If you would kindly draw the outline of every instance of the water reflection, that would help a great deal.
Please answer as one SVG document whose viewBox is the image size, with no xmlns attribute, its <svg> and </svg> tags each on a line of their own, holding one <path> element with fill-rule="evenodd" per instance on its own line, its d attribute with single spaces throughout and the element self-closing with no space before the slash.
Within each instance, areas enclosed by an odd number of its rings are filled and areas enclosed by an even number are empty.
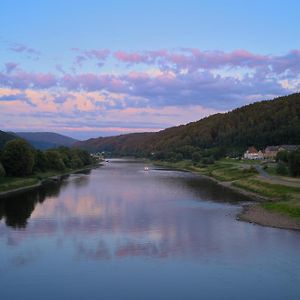
<svg viewBox="0 0 300 300">
<path fill-rule="evenodd" d="M 52 276 L 51 281 L 56 282 L 54 268 L 62 272 L 70 270 L 66 277 L 75 280 L 76 274 L 84 273 L 86 281 L 90 283 L 96 277 L 102 275 L 102 269 L 107 267 L 105 275 L 113 274 L 116 278 L 119 274 L 113 273 L 116 267 L 124 278 L 130 279 L 132 268 L 139 263 L 143 264 L 143 275 L 149 276 L 153 282 L 160 272 L 151 273 L 150 268 L 154 265 L 159 268 L 167 263 L 176 269 L 166 275 L 173 277 L 175 273 L 184 276 L 176 283 L 194 291 L 200 284 L 191 284 L 190 270 L 186 269 L 186 262 L 193 262 L 195 278 L 207 275 L 203 265 L 211 272 L 210 265 L 216 270 L 216 274 L 226 274 L 233 272 L 236 280 L 241 269 L 245 275 L 254 270 L 252 281 L 255 281 L 263 266 L 279 276 L 285 276 L 286 281 L 296 283 L 300 270 L 299 256 L 297 251 L 300 247 L 300 237 L 298 233 L 261 227 L 235 221 L 235 214 L 240 207 L 238 203 L 249 199 L 232 192 L 212 182 L 187 173 L 154 169 L 145 172 L 142 163 L 112 162 L 89 173 L 72 175 L 59 182 L 53 182 L 33 191 L 0 200 L 0 268 L 8 270 L 13 268 L 32 270 L 32 278 L 36 269 L 46 267 Z M 107 286 L 114 286 L 114 277 L 107 281 Z M 111 299 L 112 287 L 104 299 Z M 178 299 L 176 293 L 164 299 Z M 49 291 L 49 299 L 58 298 Z M 115 299 L 123 299 L 121 292 Z M 79 291 L 78 299 L 85 298 Z M 132 284 L 132 292 L 137 287 Z M 77 299 L 72 294 L 69 299 Z M 287 271 L 294 269 L 292 275 Z M 232 291 L 237 287 L 233 283 Z M 89 273 L 90 268 L 95 268 Z M 11 272 L 16 276 L 17 272 Z"/>
</svg>

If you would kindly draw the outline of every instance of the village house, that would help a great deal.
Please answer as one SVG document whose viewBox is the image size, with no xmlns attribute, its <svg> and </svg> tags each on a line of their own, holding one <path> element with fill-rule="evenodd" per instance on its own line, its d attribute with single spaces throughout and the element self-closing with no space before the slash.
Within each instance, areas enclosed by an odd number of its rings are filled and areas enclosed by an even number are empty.
<svg viewBox="0 0 300 300">
<path fill-rule="evenodd" d="M 265 148 L 264 154 L 264 158 L 269 159 L 275 159 L 276 156 L 279 151 L 280 147 L 281 146 L 269 146 Z"/>
<path fill-rule="evenodd" d="M 247 151 L 244 154 L 244 159 L 249 159 L 253 160 L 262 159 L 264 158 L 264 156 L 263 152 L 259 150 L 259 152 L 255 147 L 251 146 L 253 147 L 249 147 Z"/>
<path fill-rule="evenodd" d="M 253 159 L 251 160 L 258 159 L 275 159 L 278 152 L 283 151 L 289 151 L 287 152 L 298 150 L 296 149 L 300 146 L 296 145 L 278 145 L 276 146 L 267 146 L 264 151 L 259 151 L 254 147 L 253 146 L 248 148 L 248 149 L 244 154 L 244 158 L 247 159 Z"/>
</svg>

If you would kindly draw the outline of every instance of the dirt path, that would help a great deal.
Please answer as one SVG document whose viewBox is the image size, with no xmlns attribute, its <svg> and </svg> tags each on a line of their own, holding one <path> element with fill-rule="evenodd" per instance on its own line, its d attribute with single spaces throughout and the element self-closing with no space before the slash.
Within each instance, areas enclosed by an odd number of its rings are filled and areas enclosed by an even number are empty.
<svg viewBox="0 0 300 300">
<path fill-rule="evenodd" d="M 273 184 L 278 184 L 293 187 L 299 187 L 300 189 L 300 180 L 291 178 L 285 178 L 277 176 L 273 176 L 269 174 L 259 165 L 254 165 L 255 169 L 258 171 L 260 179 L 262 179 L 267 182 Z"/>
</svg>

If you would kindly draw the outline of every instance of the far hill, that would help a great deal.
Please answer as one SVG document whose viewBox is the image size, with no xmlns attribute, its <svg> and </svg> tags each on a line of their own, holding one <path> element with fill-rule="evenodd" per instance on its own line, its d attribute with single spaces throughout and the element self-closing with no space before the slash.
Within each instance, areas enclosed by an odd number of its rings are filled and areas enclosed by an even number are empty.
<svg viewBox="0 0 300 300">
<path fill-rule="evenodd" d="M 0 130 L 0 149 L 3 148 L 7 141 L 8 142 L 10 140 L 17 138 L 14 135 Z"/>
<path fill-rule="evenodd" d="M 15 134 L 20 137 L 28 141 L 35 148 L 43 150 L 56 147 L 63 146 L 71 147 L 77 140 L 67 136 L 51 132 L 16 132 Z"/>
<path fill-rule="evenodd" d="M 136 133 L 123 135 L 112 137 L 104 137 L 78 142 L 74 146 L 91 151 L 106 151 L 110 152 L 114 155 L 128 155 L 143 156 L 158 155 L 158 159 L 167 156 L 180 154 L 185 158 L 189 158 L 193 152 L 202 151 L 209 149 L 221 149 L 226 154 L 240 153 L 250 146 L 254 146 L 260 148 L 270 145 L 291 144 L 300 144 L 300 92 L 292 95 L 277 98 L 273 100 L 262 101 L 247 105 L 229 112 L 228 113 L 216 114 L 188 124 L 170 128 L 154 133 Z"/>
</svg>

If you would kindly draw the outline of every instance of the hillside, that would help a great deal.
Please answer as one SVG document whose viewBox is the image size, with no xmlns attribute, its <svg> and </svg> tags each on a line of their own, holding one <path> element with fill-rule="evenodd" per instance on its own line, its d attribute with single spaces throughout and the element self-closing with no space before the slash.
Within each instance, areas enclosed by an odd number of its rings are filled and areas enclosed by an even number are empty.
<svg viewBox="0 0 300 300">
<path fill-rule="evenodd" d="M 178 154 L 188 158 L 196 151 L 204 151 L 204 149 L 222 149 L 222 152 L 229 154 L 242 152 L 249 146 L 253 145 L 259 148 L 269 145 L 286 144 L 300 144 L 300 93 L 277 98 L 273 100 L 258 102 L 239 108 L 227 113 L 213 115 L 192 123 L 166 129 L 156 133 L 139 133 L 122 135 L 114 137 L 97 138 L 75 143 L 75 146 L 86 149 L 90 151 L 108 151 L 115 155 L 125 155 L 148 156 L 152 153 L 162 157 Z"/>
<path fill-rule="evenodd" d="M 20 137 L 26 140 L 34 147 L 41 150 L 58 147 L 59 146 L 65 146 L 69 147 L 79 140 L 77 140 L 67 136 L 51 132 L 16 132 L 15 134 Z"/>
<path fill-rule="evenodd" d="M 14 139 L 16 137 L 13 135 L 0 130 L 0 149 L 3 148 L 3 147 L 7 141 Z"/>
</svg>

